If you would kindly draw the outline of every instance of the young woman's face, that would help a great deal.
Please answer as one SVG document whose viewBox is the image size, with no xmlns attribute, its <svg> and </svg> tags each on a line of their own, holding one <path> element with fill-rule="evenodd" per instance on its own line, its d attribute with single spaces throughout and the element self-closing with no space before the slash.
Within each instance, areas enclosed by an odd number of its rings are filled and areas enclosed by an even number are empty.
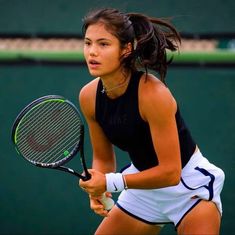
<svg viewBox="0 0 235 235">
<path fill-rule="evenodd" d="M 125 49 L 121 50 L 119 41 L 116 37 L 106 30 L 102 23 L 99 23 L 88 26 L 85 34 L 84 45 L 84 54 L 85 58 L 90 74 L 95 77 L 101 77 L 110 76 L 120 71 L 121 66 L 120 63 L 120 57 L 125 53 Z"/>
</svg>

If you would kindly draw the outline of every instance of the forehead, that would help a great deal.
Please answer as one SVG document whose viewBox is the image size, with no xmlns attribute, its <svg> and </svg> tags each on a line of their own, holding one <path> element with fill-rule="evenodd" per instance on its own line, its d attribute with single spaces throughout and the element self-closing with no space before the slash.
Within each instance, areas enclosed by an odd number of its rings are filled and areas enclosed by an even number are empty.
<svg viewBox="0 0 235 235">
<path fill-rule="evenodd" d="M 117 39 L 112 33 L 107 30 L 104 24 L 105 23 L 97 23 L 89 25 L 87 29 L 85 34 L 85 38 L 91 39 L 92 40 L 96 40 L 101 38 L 111 40 L 117 40 Z"/>
</svg>

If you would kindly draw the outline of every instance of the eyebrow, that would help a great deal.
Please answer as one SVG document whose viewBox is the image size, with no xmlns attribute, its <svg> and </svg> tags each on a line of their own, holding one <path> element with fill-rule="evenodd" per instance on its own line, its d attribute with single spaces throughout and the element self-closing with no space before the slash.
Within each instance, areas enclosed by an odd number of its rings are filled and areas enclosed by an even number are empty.
<svg viewBox="0 0 235 235">
<path fill-rule="evenodd" d="M 101 41 L 110 41 L 111 43 L 111 40 L 107 38 L 99 38 L 98 40 L 94 40 L 98 42 Z M 86 37 L 85 40 L 93 41 L 91 39 Z"/>
</svg>

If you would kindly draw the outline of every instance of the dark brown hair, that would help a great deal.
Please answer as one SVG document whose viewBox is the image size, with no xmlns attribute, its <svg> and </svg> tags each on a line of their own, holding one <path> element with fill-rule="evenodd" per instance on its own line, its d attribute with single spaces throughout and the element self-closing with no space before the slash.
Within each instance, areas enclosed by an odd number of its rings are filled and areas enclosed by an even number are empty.
<svg viewBox="0 0 235 235">
<path fill-rule="evenodd" d="M 149 17 L 145 15 L 137 13 L 123 13 L 116 9 L 109 8 L 105 8 L 92 11 L 84 18 L 83 33 L 85 33 L 89 25 L 99 22 L 103 23 L 108 31 L 119 39 L 121 47 L 123 48 L 130 42 L 133 48 L 132 52 L 127 56 L 121 57 L 121 62 L 124 68 L 128 68 L 136 71 L 138 67 L 143 68 L 147 71 L 150 69 L 155 71 L 160 75 L 160 79 L 164 82 L 167 71 L 167 67 L 171 60 L 167 60 L 166 49 L 173 51 L 178 50 L 178 45 L 181 41 L 180 35 L 172 24 L 168 20 L 164 19 Z"/>
</svg>

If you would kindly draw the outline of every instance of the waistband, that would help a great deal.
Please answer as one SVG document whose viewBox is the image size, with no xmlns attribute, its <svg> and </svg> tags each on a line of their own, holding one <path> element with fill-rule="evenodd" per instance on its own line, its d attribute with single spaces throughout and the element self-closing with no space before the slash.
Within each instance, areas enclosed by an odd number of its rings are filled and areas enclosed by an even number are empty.
<svg viewBox="0 0 235 235">
<path fill-rule="evenodd" d="M 200 150 L 201 149 L 197 149 L 196 151 L 191 157 L 187 164 L 183 167 L 182 171 L 186 171 L 190 168 L 192 168 L 192 166 L 197 166 L 200 162 L 205 161 L 206 161 L 208 160 L 204 157 L 203 156 Z"/>
</svg>

